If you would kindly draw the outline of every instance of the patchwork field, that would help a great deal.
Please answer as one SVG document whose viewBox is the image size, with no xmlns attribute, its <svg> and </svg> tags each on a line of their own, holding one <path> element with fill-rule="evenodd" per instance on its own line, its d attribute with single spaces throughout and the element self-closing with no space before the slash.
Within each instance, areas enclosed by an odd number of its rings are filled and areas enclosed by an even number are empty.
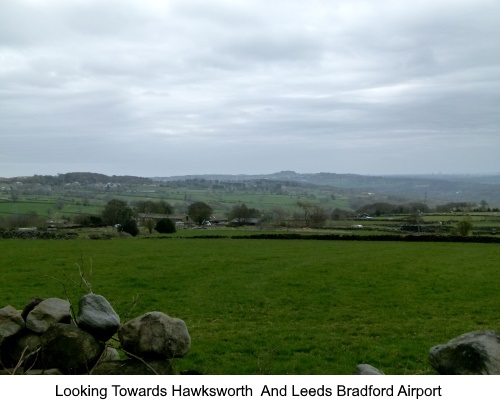
<svg viewBox="0 0 500 405">
<path fill-rule="evenodd" d="M 500 278 L 498 270 L 499 249 L 498 244 L 277 240 L 189 239 L 164 238 L 160 239 L 74 240 L 60 241 L 28 240 L 0 240 L 0 307 L 12 305 L 19 309 L 33 296 L 64 298 L 67 294 L 75 307 L 83 292 L 79 287 L 78 267 L 84 271 L 95 293 L 106 296 L 124 321 L 148 311 L 157 310 L 185 320 L 192 338 L 192 349 L 188 356 L 175 362 L 177 371 L 189 369 L 208 374 L 352 374 L 358 363 L 369 363 L 389 374 L 433 374 L 426 361 L 429 348 L 466 332 L 479 329 L 500 329 Z"/>
</svg>

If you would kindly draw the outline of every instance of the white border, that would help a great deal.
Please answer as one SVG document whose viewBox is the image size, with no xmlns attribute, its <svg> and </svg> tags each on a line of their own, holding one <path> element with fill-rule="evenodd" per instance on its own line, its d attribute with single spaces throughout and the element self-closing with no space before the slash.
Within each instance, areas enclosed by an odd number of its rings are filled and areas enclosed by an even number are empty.
<svg viewBox="0 0 500 405">
<path fill-rule="evenodd" d="M 408 404 L 412 403 L 439 404 L 462 403 L 462 401 L 483 401 L 488 402 L 497 397 L 500 384 L 500 376 L 301 376 L 119 376 L 8 376 L 0 376 L 0 389 L 3 403 L 32 402 L 36 403 L 65 404 L 81 403 L 98 404 L 253 404 L 329 404 L 333 403 L 352 404 Z M 238 397 L 179 395 L 179 387 L 185 393 L 192 393 L 196 390 L 201 393 L 211 394 L 214 389 L 232 388 L 231 392 L 238 393 Z M 124 394 L 128 390 L 147 391 L 149 387 L 150 396 L 115 395 L 116 392 Z M 400 391 L 408 391 L 408 386 L 413 389 L 413 394 L 428 393 L 418 397 L 414 396 L 396 395 Z M 265 387 L 276 395 L 261 395 Z M 83 392 L 81 396 L 68 396 L 63 394 Z M 376 396 L 385 388 L 384 394 L 392 395 Z M 89 395 L 89 388 L 93 388 L 93 395 Z M 341 395 L 349 390 L 350 395 Z"/>
</svg>

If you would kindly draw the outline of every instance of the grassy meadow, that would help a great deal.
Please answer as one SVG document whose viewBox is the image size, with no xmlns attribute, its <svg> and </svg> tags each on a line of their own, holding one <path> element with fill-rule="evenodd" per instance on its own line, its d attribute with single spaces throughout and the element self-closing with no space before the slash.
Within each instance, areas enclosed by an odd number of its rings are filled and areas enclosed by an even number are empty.
<svg viewBox="0 0 500 405">
<path fill-rule="evenodd" d="M 186 357 L 175 361 L 176 370 L 194 369 L 207 374 L 352 374 L 357 364 L 369 363 L 388 374 L 434 374 L 427 361 L 429 348 L 466 332 L 479 329 L 500 329 L 500 279 L 498 265 L 500 249 L 496 244 L 455 243 L 216 239 L 139 238 L 107 240 L 0 240 L 0 306 L 13 305 L 20 310 L 32 296 L 68 296 L 75 307 L 82 292 L 69 278 L 79 283 L 78 266 L 86 273 L 95 293 L 106 296 L 124 321 L 149 311 L 161 311 L 185 321 L 192 337 L 192 350 Z"/>
</svg>

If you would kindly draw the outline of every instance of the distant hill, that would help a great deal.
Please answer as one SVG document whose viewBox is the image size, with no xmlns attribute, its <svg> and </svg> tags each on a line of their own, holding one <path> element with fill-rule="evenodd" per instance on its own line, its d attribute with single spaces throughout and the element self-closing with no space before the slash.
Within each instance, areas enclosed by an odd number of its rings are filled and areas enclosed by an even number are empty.
<svg viewBox="0 0 500 405">
<path fill-rule="evenodd" d="M 61 186 L 78 183 L 82 186 L 100 184 L 141 185 L 163 182 L 177 182 L 176 186 L 196 180 L 204 180 L 213 182 L 240 183 L 247 184 L 248 188 L 252 190 L 252 182 L 261 188 L 263 180 L 266 184 L 266 189 L 279 189 L 281 184 L 286 182 L 289 186 L 306 188 L 313 187 L 332 188 L 332 193 L 339 194 L 343 190 L 351 196 L 369 193 L 373 195 L 373 199 L 391 196 L 438 204 L 445 202 L 466 202 L 478 204 L 482 201 L 486 201 L 489 205 L 496 206 L 500 205 L 500 174 L 466 175 L 468 174 L 452 175 L 433 174 L 425 175 L 398 175 L 372 176 L 352 174 L 322 173 L 299 173 L 292 171 L 282 171 L 277 173 L 254 175 L 247 175 L 243 174 L 233 175 L 210 174 L 146 178 L 135 176 L 110 176 L 98 173 L 82 172 L 73 172 L 54 176 L 42 175 L 9 178 L 0 180 L 5 183 L 39 184 L 43 186 Z M 277 183 L 274 188 L 272 183 Z"/>
<path fill-rule="evenodd" d="M 100 183 L 105 184 L 109 183 L 132 184 L 144 184 L 153 183 L 153 179 L 133 176 L 108 176 L 103 174 L 86 172 L 71 172 L 73 173 L 59 174 L 55 176 L 47 175 L 40 175 L 6 178 L 1 180 L 8 183 L 18 182 L 27 183 L 36 183 L 44 185 L 54 185 L 52 186 L 62 185 L 70 183 L 79 183 L 83 185 L 95 184 Z"/>
<path fill-rule="evenodd" d="M 323 173 L 297 173 L 293 171 L 282 171 L 277 173 L 257 175 L 220 175 L 214 174 L 160 177 L 154 177 L 153 180 L 166 182 L 199 179 L 226 182 L 236 182 L 257 180 L 261 179 L 276 181 L 290 181 L 305 184 L 334 187 L 340 189 L 353 190 L 390 195 L 402 195 L 426 200 L 479 202 L 484 200 L 491 204 L 500 204 L 500 174 L 465 175 L 398 175 L 372 176 L 352 174 Z"/>
</svg>

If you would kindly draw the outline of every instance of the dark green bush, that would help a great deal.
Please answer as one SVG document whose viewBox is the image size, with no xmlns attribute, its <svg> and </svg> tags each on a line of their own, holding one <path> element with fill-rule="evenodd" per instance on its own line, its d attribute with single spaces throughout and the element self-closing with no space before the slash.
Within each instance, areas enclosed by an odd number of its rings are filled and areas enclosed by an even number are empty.
<svg viewBox="0 0 500 405">
<path fill-rule="evenodd" d="M 135 220 L 131 218 L 129 218 L 123 222 L 121 229 L 124 232 L 128 233 L 134 237 L 138 235 L 139 233 L 139 229 Z"/>
<path fill-rule="evenodd" d="M 162 218 L 156 223 L 155 230 L 159 232 L 160 233 L 175 233 L 176 231 L 176 227 L 172 220 L 168 218 Z"/>
</svg>

